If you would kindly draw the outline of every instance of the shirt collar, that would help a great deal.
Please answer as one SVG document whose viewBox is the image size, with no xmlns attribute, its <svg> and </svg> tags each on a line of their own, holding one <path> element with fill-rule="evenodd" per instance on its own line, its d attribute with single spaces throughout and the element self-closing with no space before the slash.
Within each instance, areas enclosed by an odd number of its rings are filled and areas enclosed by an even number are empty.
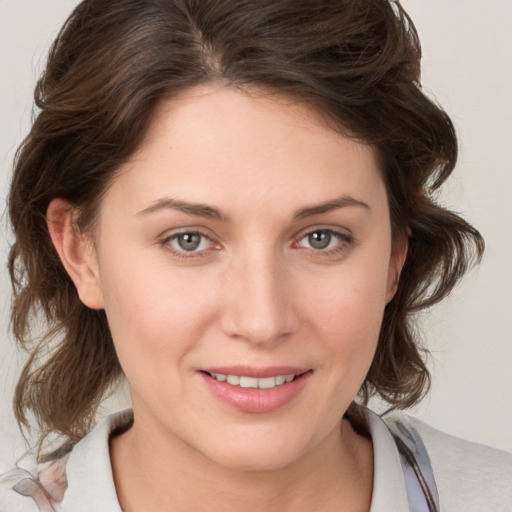
<svg viewBox="0 0 512 512">
<path fill-rule="evenodd" d="M 382 419 L 378 415 L 365 408 L 366 419 L 367 418 L 374 451 L 374 474 L 373 491 L 370 512 L 382 512 L 386 511 L 401 512 L 409 512 L 409 506 L 404 477 L 400 461 L 400 457 L 393 438 L 389 430 Z"/>
<path fill-rule="evenodd" d="M 61 505 L 63 510 L 69 510 L 75 512 L 89 512 L 93 510 L 97 512 L 122 512 L 117 498 L 109 452 L 109 439 L 112 432 L 130 421 L 133 415 L 132 410 L 125 410 L 109 416 L 102 421 L 84 438 L 73 448 L 66 466 L 66 470 L 68 482 L 68 487 Z"/>
</svg>

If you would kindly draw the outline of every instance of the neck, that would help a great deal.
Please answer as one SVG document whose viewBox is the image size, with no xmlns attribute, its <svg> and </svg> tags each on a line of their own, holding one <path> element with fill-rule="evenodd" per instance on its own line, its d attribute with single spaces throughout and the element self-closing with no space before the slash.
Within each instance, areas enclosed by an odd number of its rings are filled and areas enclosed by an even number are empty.
<svg viewBox="0 0 512 512">
<path fill-rule="evenodd" d="M 242 470 L 221 466 L 167 433 L 151 431 L 151 435 L 136 421 L 131 430 L 111 439 L 111 457 L 115 483 L 120 503 L 124 512 L 183 510 L 207 510 L 211 512 L 224 512 L 244 510 L 272 512 L 287 512 L 335 510 L 367 512 L 370 507 L 373 478 L 373 454 L 371 441 L 356 434 L 348 421 L 344 420 L 340 425 L 326 436 L 321 443 L 285 467 L 267 470 Z"/>
</svg>

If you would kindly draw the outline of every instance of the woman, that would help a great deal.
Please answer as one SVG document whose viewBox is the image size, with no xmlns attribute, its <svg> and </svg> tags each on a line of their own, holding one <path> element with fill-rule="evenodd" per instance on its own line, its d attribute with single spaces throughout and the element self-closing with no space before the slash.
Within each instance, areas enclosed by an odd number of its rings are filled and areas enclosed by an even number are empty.
<svg viewBox="0 0 512 512">
<path fill-rule="evenodd" d="M 419 85 L 420 46 L 414 27 L 399 5 L 384 0 L 305 2 L 292 1 L 86 0 L 77 7 L 58 36 L 35 94 L 40 111 L 18 155 L 9 198 L 9 211 L 16 238 L 8 261 L 15 290 L 12 326 L 18 342 L 27 347 L 39 306 L 48 328 L 33 347 L 16 389 L 15 408 L 20 425 L 40 427 L 40 464 L 30 472 L 16 470 L 3 477 L 0 510 L 278 510 L 480 510 L 509 510 L 512 505 L 512 461 L 509 455 L 451 438 L 397 412 L 382 419 L 363 407 L 376 394 L 396 409 L 417 404 L 428 389 L 429 377 L 410 315 L 443 299 L 483 251 L 483 239 L 471 225 L 434 201 L 435 194 L 454 169 L 458 149 L 450 118 L 423 94 Z M 133 410 L 113 415 L 92 429 L 97 406 L 123 374 L 130 385 Z M 51 435 L 61 436 L 62 446 L 52 451 L 43 443 Z"/>
</svg>

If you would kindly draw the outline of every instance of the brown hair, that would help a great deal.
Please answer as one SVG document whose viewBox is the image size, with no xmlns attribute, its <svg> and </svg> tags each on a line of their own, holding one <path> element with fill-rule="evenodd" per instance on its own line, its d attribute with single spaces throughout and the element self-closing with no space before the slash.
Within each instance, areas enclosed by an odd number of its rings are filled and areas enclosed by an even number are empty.
<svg viewBox="0 0 512 512">
<path fill-rule="evenodd" d="M 435 202 L 436 192 L 453 170 L 457 155 L 457 143 L 452 123 L 444 111 L 423 93 L 419 82 L 421 49 L 414 25 L 398 3 L 385 0 L 85 0 L 76 7 L 52 46 L 45 71 L 36 87 L 35 100 L 38 110 L 32 129 L 18 150 L 9 199 L 9 212 L 15 236 L 8 263 L 14 290 L 12 329 L 17 340 L 31 354 L 21 374 L 15 393 L 14 408 L 21 427 L 37 424 L 42 437 L 56 432 L 73 444 L 90 430 L 96 410 L 106 393 L 122 374 L 104 313 L 83 306 L 51 243 L 45 217 L 50 200 L 61 196 L 77 208 L 79 229 L 92 226 L 102 194 L 123 162 L 134 152 L 144 135 L 159 102 L 190 87 L 212 81 L 292 95 L 326 114 L 336 128 L 376 147 L 387 186 L 394 242 L 409 237 L 409 250 L 396 296 L 386 307 L 377 351 L 359 396 L 364 403 L 377 393 L 393 407 L 407 407 L 420 400 L 430 385 L 424 350 L 414 330 L 414 313 L 443 299 L 452 289 L 473 261 L 482 257 L 483 239 L 470 224 Z M 42 322 L 47 327 L 32 340 L 32 332 Z"/>
</svg>

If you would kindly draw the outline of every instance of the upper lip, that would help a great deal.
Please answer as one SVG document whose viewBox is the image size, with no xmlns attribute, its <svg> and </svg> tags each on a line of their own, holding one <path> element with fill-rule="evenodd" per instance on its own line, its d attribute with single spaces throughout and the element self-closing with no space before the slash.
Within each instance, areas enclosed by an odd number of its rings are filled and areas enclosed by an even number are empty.
<svg viewBox="0 0 512 512">
<path fill-rule="evenodd" d="M 242 365 L 237 365 L 233 366 L 225 366 L 201 368 L 201 371 L 213 374 L 219 374 L 251 377 L 256 378 L 261 378 L 274 377 L 282 375 L 298 375 L 311 370 L 311 368 L 291 366 L 278 366 L 258 367 Z"/>
</svg>

